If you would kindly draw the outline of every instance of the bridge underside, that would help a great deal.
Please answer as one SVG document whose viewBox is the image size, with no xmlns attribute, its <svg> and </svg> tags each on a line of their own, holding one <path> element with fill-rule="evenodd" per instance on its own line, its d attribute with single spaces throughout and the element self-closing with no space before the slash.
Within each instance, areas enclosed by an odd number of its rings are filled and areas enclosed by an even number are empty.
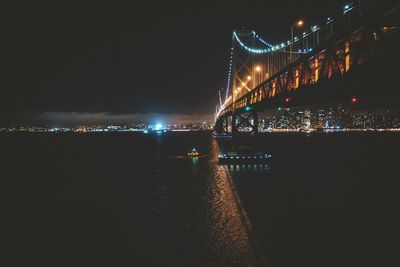
<svg viewBox="0 0 400 267">
<path fill-rule="evenodd" d="M 277 109 L 278 107 L 289 108 L 338 102 L 350 102 L 351 98 L 355 96 L 361 100 L 361 105 L 365 105 L 369 108 L 375 107 L 380 108 L 399 107 L 400 85 L 400 53 L 391 53 L 369 61 L 363 65 L 359 65 L 353 68 L 344 76 L 338 74 L 333 76 L 328 79 L 322 79 L 316 84 L 312 84 L 304 85 L 295 90 L 288 92 L 283 92 L 268 100 L 237 108 L 234 112 L 230 111 L 225 113 L 216 120 L 215 131 L 218 133 L 230 133 L 234 134 L 245 133 L 249 133 L 254 134 L 258 133 L 258 113 L 264 111 Z M 245 110 L 251 108 L 251 112 Z"/>
<path fill-rule="evenodd" d="M 258 130 L 258 112 L 280 108 L 288 108 L 344 101 L 350 101 L 354 97 L 360 98 L 362 103 L 389 108 L 394 105 L 398 108 L 400 57 L 400 27 L 389 25 L 398 25 L 400 21 L 400 6 L 391 11 L 390 15 L 373 21 L 368 21 L 367 25 L 349 30 L 340 36 L 335 36 L 322 43 L 311 52 L 303 56 L 243 95 L 232 93 L 229 102 L 225 104 L 218 114 L 215 127 L 216 132 L 236 134 L 242 132 L 256 134 Z"/>
</svg>

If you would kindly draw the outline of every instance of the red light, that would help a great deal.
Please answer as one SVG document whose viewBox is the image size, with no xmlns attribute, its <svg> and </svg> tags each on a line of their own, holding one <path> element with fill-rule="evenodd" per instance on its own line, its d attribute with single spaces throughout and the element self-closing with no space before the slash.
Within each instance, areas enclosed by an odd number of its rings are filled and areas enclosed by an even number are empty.
<svg viewBox="0 0 400 267">
<path fill-rule="evenodd" d="M 286 98 L 285 101 L 286 102 L 290 102 L 291 99 L 290 98 Z"/>
<path fill-rule="evenodd" d="M 353 103 L 357 103 L 358 102 L 358 98 L 354 97 L 351 99 L 352 104 Z"/>
</svg>

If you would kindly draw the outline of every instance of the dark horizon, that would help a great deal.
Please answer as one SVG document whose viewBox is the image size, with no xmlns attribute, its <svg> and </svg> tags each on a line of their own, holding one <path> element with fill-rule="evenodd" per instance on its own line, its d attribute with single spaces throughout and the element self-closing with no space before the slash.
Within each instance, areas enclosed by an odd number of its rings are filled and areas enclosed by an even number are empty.
<svg viewBox="0 0 400 267">
<path fill-rule="evenodd" d="M 92 114 L 94 118 L 100 114 L 106 114 L 105 121 L 120 116 L 147 119 L 153 114 L 175 119 L 179 117 L 194 121 L 212 117 L 217 101 L 218 89 L 225 87 L 227 67 L 232 30 L 244 27 L 253 28 L 272 43 L 288 38 L 291 24 L 295 19 L 304 18 L 309 25 L 340 12 L 345 1 L 316 2 L 309 0 L 298 2 L 284 1 L 257 1 L 250 3 L 226 1 L 215 3 L 188 3 L 171 2 L 167 4 L 111 4 L 98 2 L 62 3 L 47 2 L 27 3 L 23 5 L 9 4 L 7 19 L 11 22 L 4 33 L 7 53 L 4 63 L 7 68 L 4 83 L 5 93 L 0 102 L 1 111 L 0 124 L 39 122 L 44 117 L 51 117 L 52 121 L 63 121 L 67 115 L 74 117 L 78 114 Z"/>
</svg>

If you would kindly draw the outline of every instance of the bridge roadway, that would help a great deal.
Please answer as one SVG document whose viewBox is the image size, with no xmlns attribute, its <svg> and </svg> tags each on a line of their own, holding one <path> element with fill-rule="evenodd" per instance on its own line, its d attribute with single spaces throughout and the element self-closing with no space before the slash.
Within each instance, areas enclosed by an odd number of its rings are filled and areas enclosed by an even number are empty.
<svg viewBox="0 0 400 267">
<path fill-rule="evenodd" d="M 385 105 L 395 104 L 399 101 L 395 98 L 398 82 L 398 68 L 400 60 L 400 6 L 396 6 L 378 15 L 363 17 L 355 16 L 350 23 L 349 17 L 345 15 L 335 23 L 342 30 L 326 35 L 325 39 L 319 41 L 318 45 L 299 57 L 296 61 L 288 65 L 241 96 L 237 89 L 231 89 L 231 95 L 219 109 L 216 115 L 215 132 L 238 134 L 241 127 L 251 128 L 253 134 L 258 133 L 258 112 L 281 107 L 291 107 L 323 103 L 350 99 L 355 96 L 374 102 L 384 101 Z M 332 30 L 328 23 L 320 32 Z"/>
</svg>

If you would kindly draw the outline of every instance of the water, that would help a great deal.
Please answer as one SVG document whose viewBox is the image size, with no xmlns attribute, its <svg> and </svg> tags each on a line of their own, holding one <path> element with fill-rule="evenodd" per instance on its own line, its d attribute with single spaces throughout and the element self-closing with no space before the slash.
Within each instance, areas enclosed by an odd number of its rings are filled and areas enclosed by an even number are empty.
<svg viewBox="0 0 400 267">
<path fill-rule="evenodd" d="M 294 134 L 266 135 L 250 142 L 273 153 L 274 161 L 267 165 L 245 165 L 221 166 L 216 163 L 219 149 L 224 149 L 224 144 L 217 145 L 209 133 L 175 133 L 162 136 L 127 134 L 52 135 L 42 134 L 0 135 L 1 150 L 3 241 L 6 245 L 5 254 L 10 266 L 40 265 L 45 266 L 365 266 L 384 265 L 394 260 L 397 251 L 394 242 L 397 236 L 398 186 L 398 153 L 400 136 L 396 134 L 318 134 L 310 135 Z M 180 158 L 194 146 L 207 157 L 196 160 Z"/>
</svg>

